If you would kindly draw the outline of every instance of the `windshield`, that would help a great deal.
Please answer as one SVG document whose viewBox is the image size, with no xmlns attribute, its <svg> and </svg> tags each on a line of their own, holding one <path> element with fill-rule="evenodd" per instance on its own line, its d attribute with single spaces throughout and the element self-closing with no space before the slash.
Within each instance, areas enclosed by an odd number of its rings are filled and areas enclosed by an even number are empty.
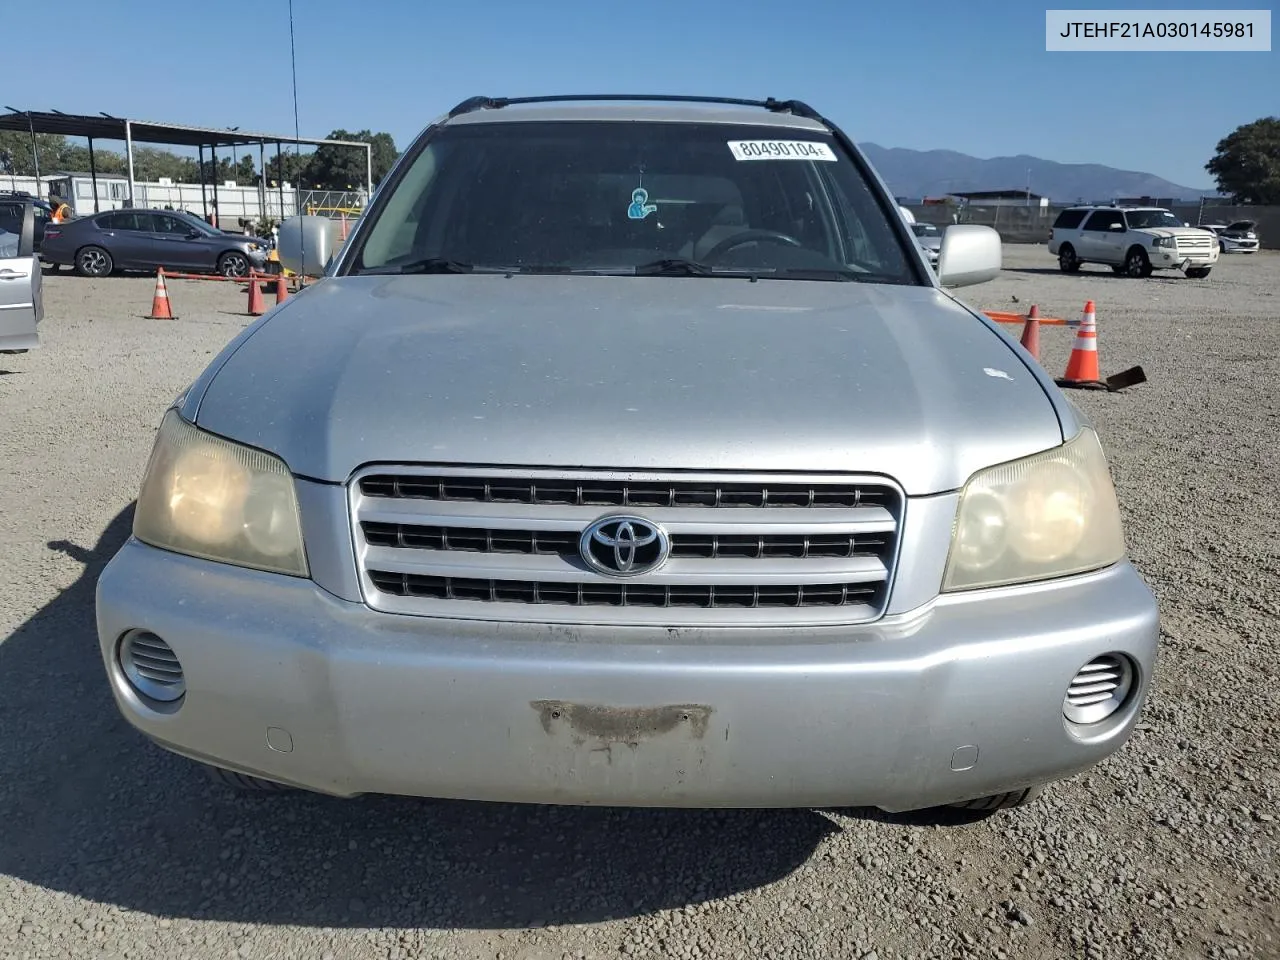
<svg viewBox="0 0 1280 960">
<path fill-rule="evenodd" d="M 1140 229 L 1182 227 L 1184 222 L 1166 210 L 1140 210 L 1138 211 L 1126 211 L 1125 215 L 1130 229 Z"/>
<path fill-rule="evenodd" d="M 677 122 L 519 121 L 449 126 L 432 136 L 380 199 L 350 267 L 354 273 L 480 270 L 754 276 L 784 279 L 849 279 L 888 283 L 922 283 L 860 170 L 829 136 L 748 125 Z"/>
</svg>

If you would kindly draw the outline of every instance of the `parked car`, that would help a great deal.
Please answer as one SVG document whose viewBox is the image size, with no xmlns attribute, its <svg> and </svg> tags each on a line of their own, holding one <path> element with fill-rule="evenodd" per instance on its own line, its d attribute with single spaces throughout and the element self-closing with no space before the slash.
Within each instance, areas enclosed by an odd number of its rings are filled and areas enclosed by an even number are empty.
<svg viewBox="0 0 1280 960">
<path fill-rule="evenodd" d="M 40 253 L 46 226 L 52 221 L 53 210 L 50 204 L 29 194 L 12 192 L 0 192 L 0 227 L 11 226 L 21 221 L 24 208 L 29 204 L 34 214 L 34 234 L 33 239 L 35 252 Z"/>
<path fill-rule="evenodd" d="M 64 224 L 52 224 L 46 228 L 41 257 L 52 264 L 71 265 L 83 276 L 105 276 L 117 270 L 154 270 L 163 268 L 181 272 L 216 273 L 232 277 L 246 277 L 251 269 L 264 270 L 269 243 L 264 239 L 223 232 L 186 213 L 160 210 L 126 209 L 82 217 Z"/>
<path fill-rule="evenodd" d="M 1256 220 L 1239 220 L 1226 225 L 1216 224 L 1206 225 L 1205 228 L 1211 230 L 1217 235 L 1223 253 L 1256 253 L 1260 247 L 1260 239 L 1258 235 Z"/>
<path fill-rule="evenodd" d="M 942 233 L 935 225 L 917 221 L 910 226 L 919 244 L 926 254 L 931 265 L 936 267 L 941 247 Z"/>
<path fill-rule="evenodd" d="M 39 346 L 38 326 L 43 318 L 42 275 L 34 249 L 35 225 L 38 221 L 36 202 L 28 201 L 15 211 L 10 200 L 0 206 L 0 353 L 22 353 Z"/>
<path fill-rule="evenodd" d="M 1054 223 L 1048 246 L 1049 252 L 1058 258 L 1060 269 L 1067 273 L 1078 272 L 1083 263 L 1108 264 L 1116 274 L 1134 277 L 1149 277 L 1155 269 L 1182 269 L 1188 278 L 1206 278 L 1219 257 L 1219 242 L 1211 231 L 1186 225 L 1168 210 L 1154 207 L 1078 206 L 1063 210 Z"/>
<path fill-rule="evenodd" d="M 867 157 L 832 123 L 800 102 L 630 102 L 582 98 L 469 99 L 423 131 L 393 167 L 346 244 L 329 260 L 330 221 L 301 217 L 281 225 L 279 255 L 289 270 L 326 274 L 240 333 L 164 414 L 136 504 L 133 532 L 97 580 L 97 627 L 105 674 L 119 711 L 141 733 L 239 787 L 565 804 L 698 807 L 872 805 L 895 811 L 950 804 L 986 810 L 1028 802 L 1045 783 L 1084 771 L 1115 752 L 1133 731 L 1152 676 L 1159 627 L 1156 601 L 1126 556 L 1119 508 L 1099 436 L 1033 358 L 983 314 L 943 290 L 993 279 L 1002 267 L 1000 235 L 984 225 L 950 226 L 934 272 Z"/>
</svg>

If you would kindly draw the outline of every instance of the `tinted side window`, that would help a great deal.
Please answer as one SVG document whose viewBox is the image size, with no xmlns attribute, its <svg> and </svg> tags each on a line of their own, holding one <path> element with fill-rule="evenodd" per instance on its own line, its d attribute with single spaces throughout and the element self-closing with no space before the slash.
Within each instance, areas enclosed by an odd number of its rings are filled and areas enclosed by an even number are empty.
<svg viewBox="0 0 1280 960">
<path fill-rule="evenodd" d="M 186 237 L 193 228 L 188 224 L 178 218 L 164 215 L 153 215 L 156 232 L 176 235 Z"/>
<path fill-rule="evenodd" d="M 1100 210 L 1093 213 L 1083 227 L 1084 230 L 1101 231 L 1108 231 L 1113 224 L 1124 225 L 1123 215 L 1118 211 L 1110 211 Z"/>
<path fill-rule="evenodd" d="M 20 232 L 22 221 L 22 208 L 20 204 L 8 203 L 0 203 L 0 230 L 15 233 Z"/>
<path fill-rule="evenodd" d="M 1053 226 L 1056 229 L 1073 229 L 1079 226 L 1088 211 L 1082 210 L 1065 210 L 1060 213 Z"/>
<path fill-rule="evenodd" d="M 151 229 L 150 218 L 145 216 L 130 212 L 131 213 L 118 213 L 99 218 L 96 222 L 99 227 L 104 230 L 112 230 L 135 231 Z"/>
</svg>

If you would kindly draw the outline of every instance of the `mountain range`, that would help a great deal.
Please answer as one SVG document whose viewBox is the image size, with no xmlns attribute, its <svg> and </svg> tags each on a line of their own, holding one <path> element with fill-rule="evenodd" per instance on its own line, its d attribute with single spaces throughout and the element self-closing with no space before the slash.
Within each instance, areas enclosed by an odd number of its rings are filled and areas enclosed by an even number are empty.
<svg viewBox="0 0 1280 960">
<path fill-rule="evenodd" d="M 984 159 L 949 150 L 920 151 L 906 148 L 885 148 L 873 143 L 859 143 L 860 147 L 885 180 L 894 195 L 903 198 L 939 197 L 949 193 L 996 190 L 1025 190 L 1029 186 L 1032 193 L 1062 202 L 1097 201 L 1126 197 L 1144 197 L 1194 200 L 1203 195 L 1215 195 L 1216 190 L 1180 185 L 1148 173 L 1122 170 L 1092 163 L 1062 163 L 1025 155 Z"/>
</svg>

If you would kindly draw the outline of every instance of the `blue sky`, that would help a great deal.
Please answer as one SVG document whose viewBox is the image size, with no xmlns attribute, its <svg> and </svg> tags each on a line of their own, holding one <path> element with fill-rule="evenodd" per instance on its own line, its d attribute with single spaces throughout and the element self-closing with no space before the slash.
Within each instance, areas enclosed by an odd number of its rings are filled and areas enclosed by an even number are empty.
<svg viewBox="0 0 1280 960">
<path fill-rule="evenodd" d="M 1063 162 L 1085 161 L 1150 172 L 1189 187 L 1211 185 L 1203 167 L 1218 140 L 1240 124 L 1280 112 L 1280 53 L 1045 53 L 1044 5 L 1017 0 L 960 3 L 931 0 L 869 4 L 816 0 L 785 3 L 651 0 L 634 6 L 573 0 L 474 3 L 433 0 L 294 0 L 300 121 L 303 136 L 323 136 L 334 128 L 386 130 L 402 149 L 431 118 L 468 96 L 585 92 L 683 93 L 804 99 L 844 127 L 854 139 L 917 149 L 946 148 L 984 157 L 1024 153 Z M 96 0 L 61 0 L 56 18 L 57 53 L 45 42 L 42 27 L 51 17 L 37 15 L 27 42 L 10 45 L 3 62 L 0 102 L 22 109 L 50 109 L 279 132 L 293 130 L 287 0 L 260 0 L 235 28 L 210 20 L 208 8 L 157 0 L 123 0 L 107 8 Z M 1160 8 L 1242 8 L 1249 3 L 1164 3 Z"/>
</svg>

